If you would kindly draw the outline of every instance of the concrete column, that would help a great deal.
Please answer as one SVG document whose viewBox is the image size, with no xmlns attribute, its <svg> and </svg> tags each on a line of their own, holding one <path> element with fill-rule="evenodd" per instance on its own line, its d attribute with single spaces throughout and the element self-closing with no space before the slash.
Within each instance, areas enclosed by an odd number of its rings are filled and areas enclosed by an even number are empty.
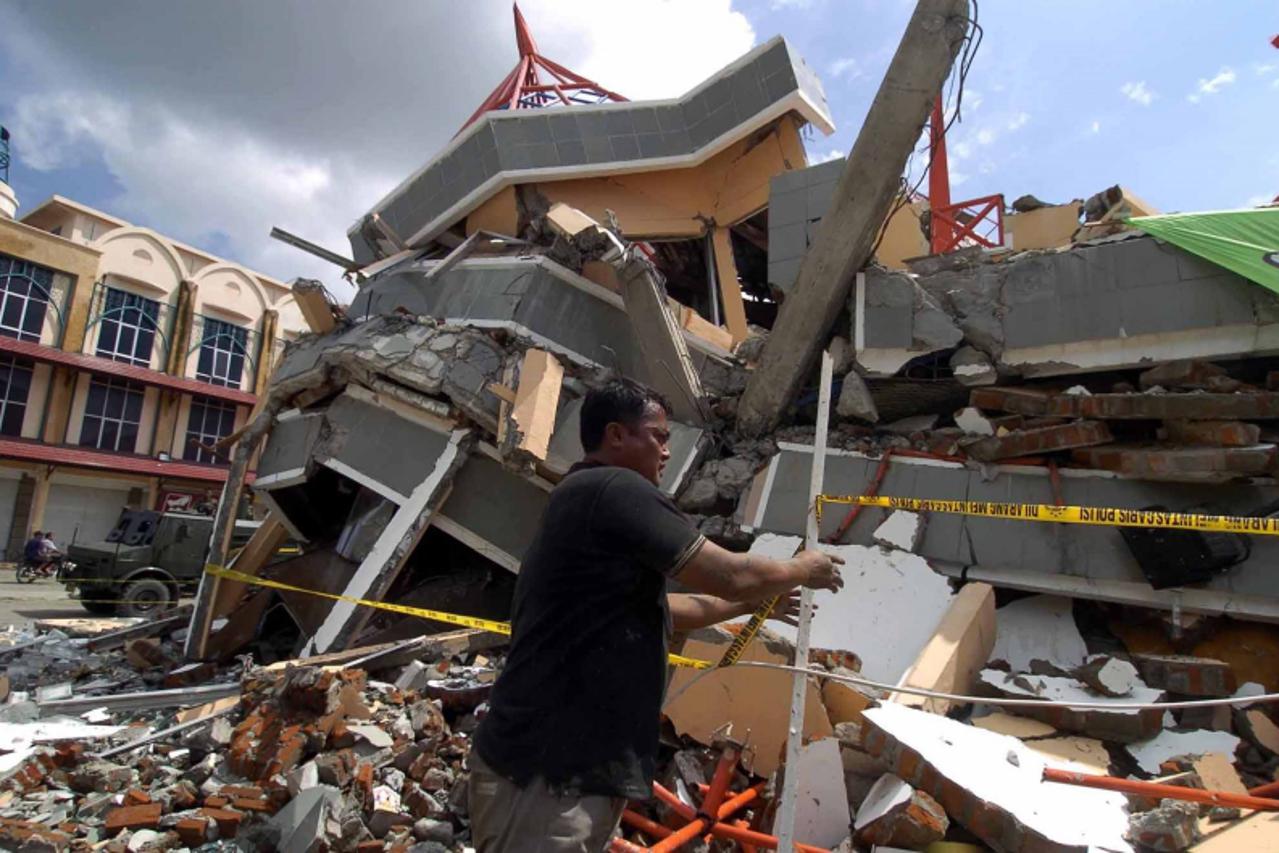
<svg viewBox="0 0 1279 853">
<path fill-rule="evenodd" d="M 256 394 L 260 395 L 264 394 L 268 385 L 273 367 L 272 360 L 274 349 L 274 343 L 278 328 L 278 312 L 274 310 L 268 310 L 263 313 L 260 334 L 259 352 L 256 360 L 254 382 L 251 390 Z"/>
<path fill-rule="evenodd" d="M 46 412 L 42 440 L 49 444 L 64 444 L 66 440 L 79 371 L 63 366 L 55 366 L 50 374 L 48 394 L 46 400 Z"/>
<path fill-rule="evenodd" d="M 39 468 L 35 474 L 24 538 L 29 538 L 33 530 L 44 528 L 44 514 L 46 509 L 50 483 L 50 474 L 47 468 Z"/>
<path fill-rule="evenodd" d="M 171 375 L 180 376 L 185 374 L 188 352 L 191 345 L 191 336 L 194 319 L 194 309 L 198 286 L 189 280 L 183 280 L 179 286 L 174 319 L 169 332 L 168 350 L 164 370 Z"/>
</svg>

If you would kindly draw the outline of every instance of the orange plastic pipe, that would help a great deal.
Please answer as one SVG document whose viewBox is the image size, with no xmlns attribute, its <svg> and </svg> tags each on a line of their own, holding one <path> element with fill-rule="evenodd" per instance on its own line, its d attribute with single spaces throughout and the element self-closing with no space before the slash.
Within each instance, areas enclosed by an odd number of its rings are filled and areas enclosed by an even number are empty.
<svg viewBox="0 0 1279 853">
<path fill-rule="evenodd" d="M 1046 767 L 1043 772 L 1044 781 L 1103 789 L 1131 794 L 1148 795 L 1219 806 L 1232 807 L 1262 811 L 1279 811 L 1279 800 L 1219 791 L 1208 791 L 1139 780 L 1133 780 L 1067 771 Z"/>
<path fill-rule="evenodd" d="M 779 842 L 776 837 L 720 823 L 716 823 L 709 827 L 698 827 L 702 831 L 708 830 L 716 836 L 770 850 L 776 850 Z M 695 810 L 685 804 L 674 794 L 659 784 L 654 782 L 654 794 L 682 817 L 698 824 L 704 823 L 706 818 L 698 818 Z M 796 843 L 795 849 L 809 853 L 830 853 L 820 848 Z M 724 806 L 735 805 L 734 800 L 751 796 L 754 789 L 750 789 L 732 800 Z"/>
<path fill-rule="evenodd" d="M 1279 794 L 1279 781 L 1274 781 L 1249 789 L 1249 794 L 1254 796 L 1267 797 L 1272 795 Z"/>
</svg>

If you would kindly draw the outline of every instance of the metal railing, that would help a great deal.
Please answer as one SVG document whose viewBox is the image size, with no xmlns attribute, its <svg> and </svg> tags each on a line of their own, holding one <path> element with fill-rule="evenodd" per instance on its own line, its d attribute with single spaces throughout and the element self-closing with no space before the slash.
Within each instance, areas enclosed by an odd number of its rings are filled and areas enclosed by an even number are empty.
<svg viewBox="0 0 1279 853">
<path fill-rule="evenodd" d="M 196 360 L 196 378 L 216 385 L 254 391 L 256 382 L 256 366 L 260 357 L 262 345 L 262 335 L 258 330 L 238 325 L 210 316 L 197 313 L 193 315 L 191 346 L 187 356 L 188 364 L 194 356 Z M 216 366 L 216 355 L 218 351 L 241 360 L 241 372 L 233 383 Z M 208 372 L 202 371 L 200 366 L 201 352 L 207 345 L 213 352 L 213 369 Z M 247 375 L 247 387 L 244 379 Z"/>
<path fill-rule="evenodd" d="M 931 211 L 930 224 L 934 237 L 932 249 L 935 255 L 973 246 L 994 249 L 1004 246 L 1004 199 L 1001 193 L 939 207 Z"/>
<path fill-rule="evenodd" d="M 145 309 L 135 302 L 108 306 L 110 290 L 119 290 L 99 280 L 93 287 L 85 336 L 88 353 L 165 372 L 173 346 L 186 346 L 187 375 L 194 375 L 197 380 L 218 386 L 255 391 L 256 368 L 261 358 L 263 342 L 261 331 L 203 314 L 193 313 L 191 335 L 186 341 L 174 340 L 177 310 L 171 304 L 152 300 Z M 120 350 L 120 338 L 110 341 L 103 339 L 103 328 L 113 328 L 112 320 L 115 324 L 148 331 L 153 339 L 149 347 Z M 202 352 L 207 347 L 209 351 L 205 356 L 202 370 Z M 238 363 L 240 368 L 237 376 L 234 367 Z"/>
</svg>

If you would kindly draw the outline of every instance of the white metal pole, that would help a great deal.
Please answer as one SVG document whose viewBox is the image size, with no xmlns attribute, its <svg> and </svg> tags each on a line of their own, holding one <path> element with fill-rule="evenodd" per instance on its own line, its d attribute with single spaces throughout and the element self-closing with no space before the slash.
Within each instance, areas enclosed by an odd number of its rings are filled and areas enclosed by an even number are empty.
<svg viewBox="0 0 1279 853">
<path fill-rule="evenodd" d="M 808 675 L 795 672 L 793 679 L 784 776 L 781 798 L 774 829 L 779 841 L 777 850 L 781 853 L 792 853 L 795 842 L 794 833 L 799 780 L 797 771 L 798 757 L 802 745 Z M 805 543 L 806 549 L 816 549 L 819 543 L 819 533 L 816 515 L 816 498 L 822 491 L 832 389 L 833 359 L 827 350 L 822 353 L 816 430 L 810 481 Z M 796 637 L 794 666 L 808 668 L 809 644 L 814 592 L 806 587 L 801 594 L 801 609 Z"/>
</svg>

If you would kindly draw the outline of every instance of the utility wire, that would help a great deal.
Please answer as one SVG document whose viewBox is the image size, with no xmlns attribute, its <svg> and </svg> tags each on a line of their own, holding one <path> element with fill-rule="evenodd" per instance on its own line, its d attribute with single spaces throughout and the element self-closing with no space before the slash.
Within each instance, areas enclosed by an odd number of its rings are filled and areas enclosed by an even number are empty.
<svg viewBox="0 0 1279 853">
<path fill-rule="evenodd" d="M 1002 707 L 1057 707 L 1081 710 L 1121 711 L 1170 710 L 1235 706 L 1279 702 L 1279 693 L 1270 693 L 1247 696 L 1149 703 L 1129 702 L 1097 702 L 1044 699 L 1022 699 L 976 696 L 889 684 L 862 677 L 780 664 L 756 661 L 738 661 L 732 667 L 748 667 L 806 674 L 875 689 L 885 692 L 914 695 L 966 704 L 974 703 Z M 673 697 L 666 704 L 676 699 L 695 683 L 705 676 L 728 668 L 712 668 L 700 672 Z"/>
</svg>

